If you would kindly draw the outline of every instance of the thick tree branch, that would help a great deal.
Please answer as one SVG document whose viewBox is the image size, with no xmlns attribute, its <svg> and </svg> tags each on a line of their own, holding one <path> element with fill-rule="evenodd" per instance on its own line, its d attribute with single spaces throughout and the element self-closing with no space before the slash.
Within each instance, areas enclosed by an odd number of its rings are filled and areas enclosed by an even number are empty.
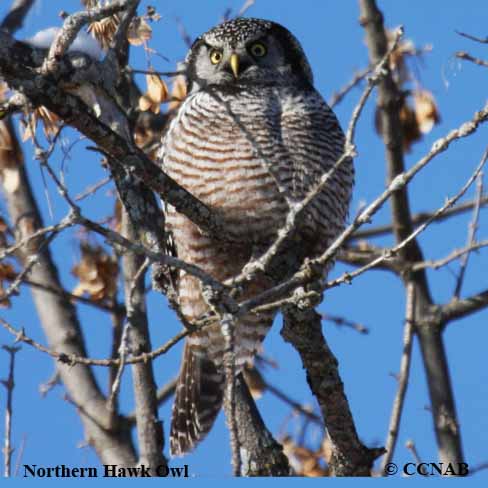
<svg viewBox="0 0 488 488">
<path fill-rule="evenodd" d="M 284 310 L 284 324 L 281 333 L 286 342 L 290 342 L 300 355 L 310 388 L 319 403 L 331 443 L 333 447 L 333 452 L 330 467 L 334 476 L 370 476 L 372 466 L 375 459 L 385 451 L 381 448 L 375 449 L 366 448 L 359 439 L 345 393 L 343 384 L 338 371 L 338 361 L 328 346 L 322 333 L 321 317 L 312 309 L 301 310 L 297 307 L 289 306 Z"/>
<path fill-rule="evenodd" d="M 281 445 L 277 443 L 266 427 L 244 380 L 241 374 L 236 379 L 235 397 L 237 425 L 241 451 L 241 472 L 242 476 L 288 476 L 291 474 L 288 460 Z"/>
<path fill-rule="evenodd" d="M 164 442 L 162 424 L 158 417 L 158 401 L 156 395 L 157 390 L 153 370 L 153 363 L 151 361 L 137 363 L 131 366 L 136 407 L 135 412 L 139 450 L 139 463 L 151 466 L 153 470 L 166 463 L 163 453 Z M 129 334 L 130 354 L 139 354 L 149 352 L 151 347 L 146 309 L 144 277 L 145 273 L 140 271 L 145 259 L 132 253 L 125 253 L 122 258 L 123 263 L 125 298 L 127 312 L 127 320 L 130 325 Z M 122 213 L 122 224 L 123 232 L 127 238 L 134 239 L 137 234 L 126 211 Z"/>
<path fill-rule="evenodd" d="M 68 393 L 81 408 L 80 414 L 85 430 L 86 437 L 94 447 L 103 462 L 125 465 L 135 464 L 134 450 L 128 432 L 123 428 L 110 430 L 110 417 L 105 407 L 105 400 L 90 369 L 86 366 L 79 364 L 73 367 L 65 363 L 57 362 L 57 368 Z M 81 329 L 75 309 L 71 302 L 59 296 L 39 288 L 32 288 L 32 294 L 39 317 L 51 349 L 55 353 L 85 357 L 86 353 Z M 44 226 L 29 183 L 22 159 L 9 162 L 9 166 L 17 172 L 18 184 L 15 189 L 5 189 L 4 194 L 11 222 L 15 224 L 15 233 L 18 240 L 26 239 Z M 18 256 L 26 268 L 29 264 L 31 254 L 38 254 L 37 262 L 32 266 L 30 277 L 32 281 L 42 283 L 52 289 L 62 290 L 57 270 L 47 246 L 42 246 L 42 240 L 33 239 L 24 247 L 18 250 Z M 11 152 L 11 157 L 22 158 L 22 153 L 19 146 L 10 120 L 5 120 L 0 123 L 5 124 L 15 144 L 15 150 Z"/>
<path fill-rule="evenodd" d="M 58 61 L 60 69 L 49 77 L 45 77 L 38 73 L 38 67 L 43 55 L 42 51 L 18 42 L 4 32 L 0 32 L 0 74 L 11 87 L 21 92 L 35 105 L 43 105 L 98 145 L 105 155 L 109 156 L 109 161 L 113 173 L 121 172 L 132 175 L 142 181 L 144 185 L 156 192 L 167 202 L 174 206 L 177 211 L 185 215 L 205 231 L 220 239 L 230 241 L 238 239 L 242 242 L 242 236 L 234 236 L 227 231 L 227 227 L 220 217 L 161 171 L 130 139 L 119 135 L 124 132 L 128 122 L 122 113 L 118 113 L 113 103 L 107 111 L 112 118 L 105 122 L 97 117 L 95 109 L 89 107 L 78 98 L 62 89 L 62 78 L 66 83 L 66 77 L 73 70 L 68 67 L 62 68 L 62 61 Z M 99 67 L 94 69 L 98 76 L 103 77 L 104 73 Z M 98 83 L 104 83 L 100 77 Z M 118 134 L 111 127 L 117 128 Z M 76 76 L 80 77 L 80 69 Z"/>
<path fill-rule="evenodd" d="M 440 315 L 440 321 L 443 326 L 452 321 L 460 319 L 488 307 L 488 290 L 487 290 L 463 299 L 454 299 L 450 302 L 440 307 L 438 312 Z"/>
<path fill-rule="evenodd" d="M 432 305 L 432 299 L 424 268 L 412 272 L 403 277 L 406 287 L 411 283 L 415 286 L 416 303 L 415 320 L 428 382 L 434 425 L 438 444 L 440 461 L 448 463 L 463 462 L 460 431 L 458 426 L 452 386 L 441 331 L 430 315 L 429 311 Z M 405 171 L 403 152 L 402 130 L 400 115 L 401 94 L 389 70 L 380 83 L 378 91 L 378 106 L 381 123 L 383 140 L 385 147 L 388 172 L 388 181 L 392 182 Z M 388 43 L 383 21 L 383 17 L 374 0 L 359 0 L 362 24 L 365 28 L 367 44 L 372 62 L 376 62 L 384 56 L 388 48 Z M 406 187 L 401 187 L 392 195 L 391 203 L 393 232 L 398 243 L 404 240 L 414 232 Z M 423 255 L 417 240 L 413 239 L 402 249 L 400 254 L 403 259 L 411 263 L 423 261 Z"/>
</svg>

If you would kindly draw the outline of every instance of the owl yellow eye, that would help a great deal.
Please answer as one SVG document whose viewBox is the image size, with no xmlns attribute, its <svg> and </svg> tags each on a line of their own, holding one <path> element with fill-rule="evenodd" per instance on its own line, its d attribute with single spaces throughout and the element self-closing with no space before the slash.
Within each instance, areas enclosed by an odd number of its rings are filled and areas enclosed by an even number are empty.
<svg viewBox="0 0 488 488">
<path fill-rule="evenodd" d="M 267 49 L 265 45 L 262 43 L 258 42 L 253 44 L 250 48 L 250 50 L 251 54 L 255 57 L 264 57 L 267 53 Z"/>
<path fill-rule="evenodd" d="M 217 64 L 221 61 L 223 56 L 221 51 L 216 50 L 212 50 L 210 54 L 210 59 L 212 64 Z"/>
</svg>

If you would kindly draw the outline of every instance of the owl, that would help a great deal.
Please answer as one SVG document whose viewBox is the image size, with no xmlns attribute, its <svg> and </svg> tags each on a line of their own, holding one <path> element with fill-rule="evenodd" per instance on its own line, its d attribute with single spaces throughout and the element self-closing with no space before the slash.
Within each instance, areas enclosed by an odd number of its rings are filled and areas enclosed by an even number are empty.
<svg viewBox="0 0 488 488">
<path fill-rule="evenodd" d="M 246 264 L 266 251 L 276 238 L 292 205 L 302 200 L 344 152 L 344 135 L 334 114 L 314 87 L 311 68 L 297 39 L 284 27 L 271 21 L 249 18 L 238 18 L 218 25 L 196 39 L 185 60 L 185 74 L 188 94 L 164 135 L 159 155 L 160 164 L 168 175 L 218 214 L 234 238 L 231 243 L 205 233 L 171 206 L 167 207 L 167 223 L 179 258 L 198 266 L 222 282 L 238 275 Z M 223 355 L 225 347 L 220 325 L 217 321 L 187 337 L 175 396 L 170 433 L 170 450 L 172 455 L 182 455 L 191 450 L 207 434 L 222 406 L 224 387 Z M 281 277 L 262 272 L 244 285 L 238 300 L 246 300 L 268 289 L 297 270 L 300 263 L 323 252 L 344 228 L 355 174 L 349 158 L 335 172 L 325 187 L 308 208 L 299 226 L 301 244 L 296 247 L 296 260 L 284 259 L 280 269 Z M 271 325 L 277 311 L 241 316 L 235 328 L 236 373 L 254 357 Z M 183 318 L 191 324 L 209 312 L 199 280 L 181 270 L 177 278 L 177 304 Z"/>
</svg>

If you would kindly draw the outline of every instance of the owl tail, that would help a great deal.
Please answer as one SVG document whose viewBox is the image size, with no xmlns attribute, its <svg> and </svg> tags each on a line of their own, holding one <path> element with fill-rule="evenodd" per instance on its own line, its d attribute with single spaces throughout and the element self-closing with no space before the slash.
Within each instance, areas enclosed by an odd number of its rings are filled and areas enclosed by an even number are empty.
<svg viewBox="0 0 488 488">
<path fill-rule="evenodd" d="M 222 406 L 224 383 L 224 375 L 218 372 L 213 362 L 203 356 L 195 354 L 189 345 L 185 343 L 182 365 L 176 388 L 175 399 L 173 406 L 170 435 L 170 455 L 175 456 L 181 456 L 190 451 L 202 440 L 210 430 Z"/>
</svg>

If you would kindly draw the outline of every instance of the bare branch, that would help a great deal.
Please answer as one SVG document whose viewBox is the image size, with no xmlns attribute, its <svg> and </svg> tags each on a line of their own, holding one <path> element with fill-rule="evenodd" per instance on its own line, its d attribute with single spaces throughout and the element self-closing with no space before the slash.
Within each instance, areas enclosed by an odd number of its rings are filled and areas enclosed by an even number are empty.
<svg viewBox="0 0 488 488">
<path fill-rule="evenodd" d="M 460 430 L 457 421 L 453 390 L 441 331 L 436 320 L 431 314 L 432 298 L 425 270 L 420 269 L 402 276 L 405 286 L 410 282 L 415 286 L 416 300 L 415 320 L 422 353 L 422 358 L 428 381 L 434 427 L 437 439 L 440 462 L 453 463 L 462 462 L 464 458 L 462 450 Z M 387 162 L 388 180 L 391 184 L 406 175 L 403 153 L 403 133 L 400 118 L 400 110 L 402 99 L 399 88 L 396 84 L 389 70 L 380 83 L 378 93 L 378 107 Z M 367 44 L 372 62 L 378 61 L 387 51 L 388 42 L 384 26 L 382 12 L 378 9 L 375 0 L 359 0 L 362 24 L 365 28 Z M 414 232 L 407 190 L 404 186 L 395 191 L 391 197 L 392 224 L 396 243 L 403 241 Z M 471 125 L 467 124 L 452 132 L 441 142 L 439 148 L 434 145 L 425 162 L 439 150 L 444 150 L 462 134 L 470 134 L 478 127 L 479 123 L 486 121 L 488 114 L 488 103 L 484 109 L 481 118 L 476 114 Z M 411 263 L 424 261 L 422 251 L 416 239 L 412 239 L 400 252 L 401 259 Z"/>
<path fill-rule="evenodd" d="M 338 371 L 338 362 L 326 342 L 321 329 L 321 317 L 312 309 L 303 310 L 289 305 L 284 311 L 284 325 L 281 332 L 284 339 L 292 344 L 300 355 L 304 367 L 307 372 L 307 377 L 310 387 L 320 406 L 331 442 L 333 451 L 330 467 L 334 476 L 369 476 L 374 460 L 385 451 L 381 448 L 377 449 L 368 449 L 363 445 L 358 436 L 354 422 L 344 390 L 343 384 Z"/>
<path fill-rule="evenodd" d="M 456 31 L 457 34 L 464 37 L 479 43 L 488 43 L 488 37 L 486 38 L 481 38 L 474 36 L 470 34 L 465 33 L 458 31 Z"/>
<path fill-rule="evenodd" d="M 236 320 L 234 316 L 227 313 L 222 316 L 220 321 L 221 325 L 221 332 L 224 338 L 225 347 L 223 361 L 225 376 L 224 408 L 230 433 L 230 442 L 232 453 L 232 458 L 233 474 L 237 477 L 241 476 L 242 467 L 241 446 L 237 422 L 236 409 L 236 394 L 235 335 Z"/>
<path fill-rule="evenodd" d="M 130 8 L 130 4 L 134 3 L 133 0 L 114 0 L 108 4 L 88 10 L 81 11 L 67 17 L 64 22 L 63 26 L 57 34 L 50 47 L 49 51 L 41 71 L 45 73 L 51 73 L 57 69 L 59 60 L 65 54 L 83 26 L 90 22 L 94 22 L 124 10 Z"/>
<path fill-rule="evenodd" d="M 157 390 L 152 361 L 145 361 L 133 364 L 131 368 L 134 388 L 135 404 L 135 416 L 139 449 L 139 463 L 150 466 L 152 475 L 157 475 L 156 467 L 168 464 L 162 452 L 164 447 L 163 425 L 158 416 L 158 405 Z M 124 285 L 128 324 L 130 324 L 130 354 L 139 354 L 151 351 L 151 343 L 146 306 L 144 278 L 147 270 L 148 261 L 141 256 L 131 253 L 126 253 L 123 257 Z M 122 210 L 122 228 L 125 235 L 133 240 L 138 235 L 127 211 Z"/>
<path fill-rule="evenodd" d="M 393 226 L 390 224 L 378 226 L 368 229 L 362 229 L 357 231 L 352 235 L 351 239 L 358 240 L 373 237 L 379 237 L 386 234 L 390 234 L 393 230 Z M 477 200 L 472 200 L 467 202 L 458 204 L 447 210 L 440 216 L 437 216 L 434 221 L 437 222 L 441 222 L 451 217 L 457 216 L 473 209 L 477 204 Z M 416 226 L 423 223 L 428 220 L 433 216 L 432 212 L 421 212 L 412 215 L 412 224 Z M 488 195 L 481 198 L 480 204 L 484 208 L 488 203 Z"/>
<path fill-rule="evenodd" d="M 257 409 L 253 399 L 241 374 L 236 378 L 235 393 L 235 399 L 238 436 L 241 448 L 241 460 L 242 464 L 241 473 L 244 476 L 289 476 L 291 472 L 288 460 L 281 445 L 277 443 L 266 427 Z"/>
<path fill-rule="evenodd" d="M 105 399 L 97 384 L 92 372 L 85 364 L 73 368 L 65 362 L 59 361 L 57 367 L 63 382 L 70 395 L 78 405 L 83 406 L 79 413 L 87 435 L 103 462 L 127 465 L 131 465 L 135 463 L 134 450 L 131 439 L 125 433 L 123 427 L 116 431 L 110 430 L 110 416 L 105 406 Z M 42 346 L 27 338 L 23 332 L 15 329 L 1 318 L 0 323 L 20 340 L 35 346 L 58 358 L 66 358 L 70 355 L 82 358 L 86 357 L 84 338 L 73 304 L 64 298 L 38 288 L 32 288 L 32 293 L 41 324 L 49 342 L 50 348 Z M 22 161 L 9 161 L 10 166 L 15 170 L 19 183 L 14 191 L 5 191 L 4 196 L 6 201 L 11 222 L 16 222 L 15 232 L 17 240 L 24 240 L 43 227 L 42 220 Z M 29 265 L 32 255 L 37 255 L 35 264 L 30 271 L 30 280 L 41 283 L 51 288 L 62 290 L 57 269 L 46 245 L 40 250 L 38 241 L 34 240 L 16 253 L 26 269 Z M 9 125 L 7 129 L 17 148 L 19 148 L 14 129 Z M 10 154 L 23 155 L 19 149 Z M 10 124 L 9 120 L 0 123 Z"/>
<path fill-rule="evenodd" d="M 466 248 L 472 248 L 461 257 L 460 268 L 453 296 L 453 298 L 459 298 L 469 258 L 470 253 L 475 242 L 480 212 L 481 200 L 483 193 L 483 172 L 480 172 L 477 178 L 477 191 L 476 204 L 473 211 L 473 216 L 469 225 L 467 243 Z M 488 159 L 488 148 L 483 156 L 484 160 Z"/>
<path fill-rule="evenodd" d="M 467 181 L 455 196 L 447 199 L 444 205 L 431 215 L 431 217 L 422 224 L 404 239 L 391 249 L 384 249 L 382 253 L 370 262 L 355 271 L 346 273 L 340 277 L 326 284 L 324 288 L 329 288 L 334 287 L 343 283 L 349 283 L 356 277 L 370 269 L 372 269 L 392 258 L 396 260 L 396 256 L 413 240 L 422 232 L 436 219 L 444 213 L 448 208 L 456 203 L 462 197 L 477 178 L 482 174 L 482 170 L 487 161 L 487 157 L 488 153 L 485 153 L 477 167 Z M 400 257 L 400 263 L 396 263 L 396 269 L 401 276 L 407 275 L 409 271 L 415 271 L 424 270 L 429 267 L 429 262 L 426 261 L 418 263 L 413 263 L 409 261 L 402 261 Z M 456 257 L 464 254 L 469 251 L 463 250 L 463 252 L 458 251 L 454 253 Z M 454 257 L 449 256 L 445 261 L 454 259 Z M 478 244 L 472 244 L 471 248 L 476 247 Z M 395 269 L 395 267 L 390 267 L 390 269 Z"/>
<path fill-rule="evenodd" d="M 386 443 L 386 453 L 382 461 L 381 468 L 381 474 L 386 475 L 386 468 L 393 458 L 398 437 L 400 424 L 409 377 L 414 328 L 415 298 L 415 288 L 410 283 L 407 287 L 406 308 L 406 314 L 404 330 L 403 345 L 398 382 L 398 389 L 393 404 Z"/>
<path fill-rule="evenodd" d="M 8 478 L 11 473 L 11 456 L 13 452 L 13 448 L 11 448 L 11 434 L 12 426 L 13 404 L 14 377 L 15 359 L 15 354 L 21 349 L 18 347 L 2 346 L 2 349 L 6 351 L 9 355 L 9 361 L 8 376 L 6 380 L 1 380 L 0 383 L 3 384 L 7 392 L 6 398 L 5 421 L 4 448 L 3 447 L 4 463 L 4 476 Z"/>
<path fill-rule="evenodd" d="M 441 324 L 446 324 L 451 321 L 460 319 L 472 314 L 487 307 L 488 305 L 488 289 L 475 295 L 459 300 L 454 299 L 447 304 L 440 307 L 439 311 Z"/>
<path fill-rule="evenodd" d="M 12 5 L 9 12 L 2 21 L 0 25 L 0 30 L 4 30 L 10 33 L 14 33 L 22 27 L 26 16 L 34 3 L 34 0 L 13 0 Z"/>
<path fill-rule="evenodd" d="M 350 91 L 356 87 L 368 76 L 371 71 L 371 67 L 369 67 L 355 72 L 351 80 L 339 90 L 332 95 L 328 102 L 328 104 L 332 109 L 339 104 L 345 97 Z"/>
<path fill-rule="evenodd" d="M 478 58 L 474 57 L 468 53 L 464 51 L 459 51 L 455 53 L 455 56 L 459 59 L 466 60 L 471 62 L 477 65 L 485 67 L 488 67 L 488 61 Z"/>
</svg>

